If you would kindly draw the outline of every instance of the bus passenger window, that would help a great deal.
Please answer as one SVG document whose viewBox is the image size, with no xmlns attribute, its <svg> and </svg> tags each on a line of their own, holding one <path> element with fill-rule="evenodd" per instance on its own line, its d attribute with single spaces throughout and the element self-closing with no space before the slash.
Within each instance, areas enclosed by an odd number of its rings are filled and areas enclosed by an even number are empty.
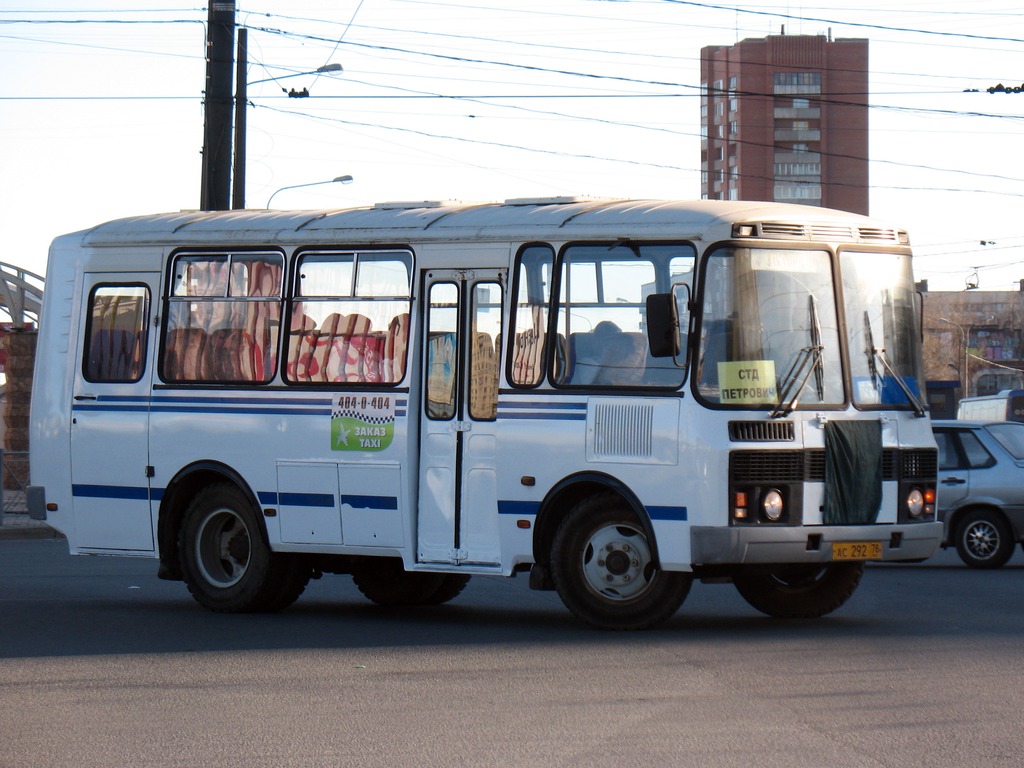
<svg viewBox="0 0 1024 768">
<path fill-rule="evenodd" d="M 135 382 L 141 379 L 145 365 L 149 295 L 146 286 L 98 286 L 91 294 L 83 360 L 83 373 L 86 380 L 94 382 Z"/>
<path fill-rule="evenodd" d="M 469 410 L 471 418 L 479 420 L 494 420 L 497 415 L 499 372 L 498 349 L 500 351 L 502 298 L 501 286 L 497 283 L 478 283 L 473 288 L 473 314 L 472 319 L 474 344 L 470 352 L 470 387 Z"/>
<path fill-rule="evenodd" d="M 426 402 L 425 407 L 428 418 L 442 420 L 455 418 L 456 386 L 458 374 L 457 335 L 458 313 L 458 287 L 451 283 L 439 283 L 431 286 L 428 322 Z"/>
<path fill-rule="evenodd" d="M 401 382 L 405 375 L 409 333 L 411 253 L 401 251 L 331 252 L 320 251 L 303 254 L 298 264 L 294 300 L 291 307 L 284 376 L 288 382 L 301 384 L 342 385 L 352 384 L 392 386 Z"/>
<path fill-rule="evenodd" d="M 543 380 L 548 317 L 554 257 L 554 251 L 546 244 L 525 247 L 519 257 L 516 275 L 514 318 L 514 331 L 510 355 L 511 365 L 509 376 L 512 385 L 535 386 Z"/>
<path fill-rule="evenodd" d="M 164 381 L 178 383 L 267 383 L 276 375 L 282 303 L 283 257 L 277 253 L 222 253 L 218 254 L 181 254 L 174 261 L 161 366 Z"/>
</svg>

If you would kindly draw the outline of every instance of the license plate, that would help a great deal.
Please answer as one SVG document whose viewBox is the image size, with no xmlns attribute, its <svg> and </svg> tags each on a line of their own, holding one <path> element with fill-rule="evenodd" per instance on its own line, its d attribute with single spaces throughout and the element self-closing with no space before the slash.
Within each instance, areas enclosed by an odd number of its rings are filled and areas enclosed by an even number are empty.
<svg viewBox="0 0 1024 768">
<path fill-rule="evenodd" d="M 832 544 L 832 560 L 873 560 L 882 558 L 882 544 L 879 540 L 869 542 L 836 542 Z"/>
</svg>

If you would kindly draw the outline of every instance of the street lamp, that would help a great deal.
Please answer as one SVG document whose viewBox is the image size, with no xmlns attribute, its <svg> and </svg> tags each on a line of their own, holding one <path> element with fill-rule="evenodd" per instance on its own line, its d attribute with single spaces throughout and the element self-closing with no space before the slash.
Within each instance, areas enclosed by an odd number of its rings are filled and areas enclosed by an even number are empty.
<svg viewBox="0 0 1024 768">
<path fill-rule="evenodd" d="M 969 396 L 969 385 L 970 381 L 969 374 L 969 360 L 967 344 L 967 337 L 964 329 L 961 325 L 946 318 L 940 317 L 940 321 L 954 326 L 959 329 L 961 336 L 961 347 L 963 351 L 964 364 L 963 373 L 964 382 L 963 387 L 963 397 Z"/>
<path fill-rule="evenodd" d="M 246 72 L 248 64 L 247 53 L 248 40 L 247 29 L 243 28 L 238 31 L 234 115 L 235 120 L 234 137 L 234 154 L 231 205 L 232 209 L 245 209 L 246 137 L 247 133 L 246 116 L 246 109 L 248 102 L 247 85 L 299 76 L 340 72 L 344 70 L 341 64 L 331 63 L 323 65 L 312 71 L 255 81 L 248 83 L 246 79 Z M 299 92 L 293 91 L 285 91 L 291 97 L 309 97 L 308 89 Z"/>
<path fill-rule="evenodd" d="M 353 182 L 353 176 L 347 174 L 328 180 L 292 185 L 283 187 L 276 190 L 270 197 L 265 208 L 269 209 L 272 200 L 278 193 L 286 190 L 319 185 L 336 183 L 349 184 Z"/>
</svg>

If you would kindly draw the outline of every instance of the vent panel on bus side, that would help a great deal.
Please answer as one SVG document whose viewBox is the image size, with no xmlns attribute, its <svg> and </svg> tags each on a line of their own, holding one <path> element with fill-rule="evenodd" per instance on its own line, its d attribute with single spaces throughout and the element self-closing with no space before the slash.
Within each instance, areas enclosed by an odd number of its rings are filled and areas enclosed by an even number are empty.
<svg viewBox="0 0 1024 768">
<path fill-rule="evenodd" d="M 593 462 L 633 463 L 651 465 L 673 465 L 678 463 L 679 424 L 679 405 L 676 399 L 654 399 L 638 402 L 634 399 L 614 398 L 591 398 L 588 404 L 587 425 L 587 460 Z"/>
</svg>

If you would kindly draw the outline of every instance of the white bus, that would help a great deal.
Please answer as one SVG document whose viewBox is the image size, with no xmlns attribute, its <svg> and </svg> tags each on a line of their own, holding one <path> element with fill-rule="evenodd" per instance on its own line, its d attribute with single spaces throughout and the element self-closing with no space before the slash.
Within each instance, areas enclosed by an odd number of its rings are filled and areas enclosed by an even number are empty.
<svg viewBox="0 0 1024 768">
<path fill-rule="evenodd" d="M 457 596 L 472 575 L 528 576 L 533 588 L 555 589 L 574 616 L 594 626 L 619 629 L 647 627 L 673 616 L 695 579 L 733 583 L 748 603 L 771 616 L 816 617 L 837 609 L 854 592 L 867 560 L 914 561 L 932 556 L 943 536 L 935 517 L 936 451 L 921 397 L 920 335 L 907 233 L 870 219 L 811 207 L 739 202 L 604 201 L 553 198 L 490 204 L 396 203 L 339 211 L 186 212 L 124 219 L 56 239 L 49 256 L 32 403 L 30 510 L 66 536 L 72 553 L 156 557 L 160 578 L 183 580 L 201 605 L 224 612 L 278 610 L 296 600 L 312 576 L 349 573 L 368 599 L 386 605 L 440 604 Z"/>
</svg>

